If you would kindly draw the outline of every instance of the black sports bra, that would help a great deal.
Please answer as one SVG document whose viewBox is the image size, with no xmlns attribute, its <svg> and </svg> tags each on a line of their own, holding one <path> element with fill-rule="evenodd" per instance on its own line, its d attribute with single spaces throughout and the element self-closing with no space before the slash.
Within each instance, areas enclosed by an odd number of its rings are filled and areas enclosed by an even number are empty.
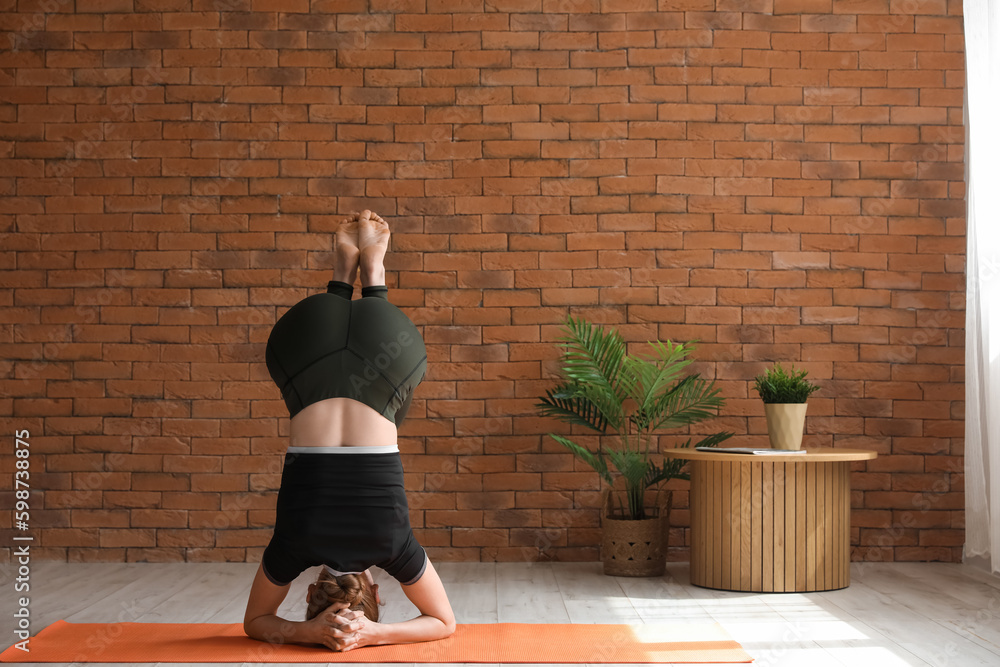
<svg viewBox="0 0 1000 667">
<path fill-rule="evenodd" d="M 342 282 L 330 281 L 327 293 L 311 295 L 292 306 L 273 326 L 266 345 L 265 360 L 270 375 L 280 390 L 291 417 L 312 403 L 335 397 L 348 397 L 366 404 L 399 426 L 408 411 L 414 390 L 426 373 L 426 349 L 418 330 L 407 316 L 387 300 L 388 289 L 384 286 L 363 287 L 361 299 L 351 300 L 354 287 Z"/>
</svg>

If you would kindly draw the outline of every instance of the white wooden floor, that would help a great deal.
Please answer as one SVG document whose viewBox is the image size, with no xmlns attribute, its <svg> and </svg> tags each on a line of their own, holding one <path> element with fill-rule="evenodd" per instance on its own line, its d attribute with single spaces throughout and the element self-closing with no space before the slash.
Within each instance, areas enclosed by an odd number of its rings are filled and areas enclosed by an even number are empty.
<svg viewBox="0 0 1000 667">
<path fill-rule="evenodd" d="M 650 579 L 604 577 L 599 563 L 435 563 L 448 591 L 459 622 L 635 623 L 681 621 L 718 621 L 762 665 L 785 665 L 798 667 L 927 665 L 955 667 L 1000 665 L 1000 579 L 967 566 L 935 563 L 853 564 L 851 587 L 838 591 L 808 594 L 743 594 L 702 589 L 689 585 L 687 563 L 670 563 L 666 577 Z M 30 601 L 33 634 L 60 618 L 73 622 L 241 622 L 256 564 L 219 563 L 123 564 L 33 562 Z M 0 646 L 13 644 L 14 581 L 11 565 L 0 566 Z M 383 620 L 391 622 L 416 614 L 395 583 L 379 570 L 377 578 L 385 601 Z M 304 617 L 304 591 L 317 569 L 310 569 L 296 581 L 280 613 L 299 620 Z"/>
</svg>

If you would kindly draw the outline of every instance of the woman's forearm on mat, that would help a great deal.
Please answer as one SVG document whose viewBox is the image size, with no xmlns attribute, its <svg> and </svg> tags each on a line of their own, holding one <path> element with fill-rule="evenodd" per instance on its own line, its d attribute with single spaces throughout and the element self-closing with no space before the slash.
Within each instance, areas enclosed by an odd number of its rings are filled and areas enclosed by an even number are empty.
<svg viewBox="0 0 1000 667">
<path fill-rule="evenodd" d="M 264 615 L 253 619 L 244 625 L 244 630 L 250 638 L 275 644 L 298 643 L 319 643 L 318 638 L 312 636 L 312 625 L 304 621 L 295 621 L 284 619 L 276 615 Z"/>
<path fill-rule="evenodd" d="M 455 630 L 454 624 L 449 625 L 434 616 L 422 615 L 407 621 L 384 624 L 379 624 L 375 644 L 389 644 L 419 642 L 440 639 L 450 636 Z"/>
</svg>

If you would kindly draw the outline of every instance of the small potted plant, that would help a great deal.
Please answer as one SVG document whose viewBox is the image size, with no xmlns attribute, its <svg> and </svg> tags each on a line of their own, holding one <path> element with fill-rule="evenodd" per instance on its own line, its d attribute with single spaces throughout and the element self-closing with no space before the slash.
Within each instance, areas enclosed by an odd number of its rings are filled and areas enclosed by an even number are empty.
<svg viewBox="0 0 1000 667">
<path fill-rule="evenodd" d="M 616 448 L 605 448 L 600 438 L 596 453 L 562 435 L 548 435 L 598 472 L 609 487 L 602 508 L 602 556 L 605 574 L 620 576 L 658 576 L 664 574 L 669 524 L 669 501 L 660 506 L 659 515 L 648 516 L 644 502 L 645 490 L 674 478 L 690 479 L 681 469 L 685 462 L 674 458 L 658 464 L 654 459 L 662 458 L 650 444 L 655 431 L 693 424 L 714 416 L 724 402 L 713 382 L 682 371 L 692 362 L 687 357 L 691 346 L 651 341 L 649 356 L 627 355 L 625 339 L 615 330 L 606 331 L 583 320 L 568 319 L 562 340 L 561 382 L 536 405 L 542 415 L 555 417 L 567 423 L 581 425 L 597 433 L 615 435 Z M 612 508 L 612 489 L 617 476 L 624 480 L 625 501 L 616 515 Z M 704 438 L 695 446 L 714 446 L 733 434 L 719 433 Z M 689 437 L 682 447 L 692 446 Z"/>
<path fill-rule="evenodd" d="M 804 429 L 808 397 L 820 387 L 806 380 L 807 370 L 796 370 L 793 365 L 787 372 L 778 362 L 773 367 L 755 377 L 755 387 L 764 404 L 766 420 L 771 447 L 775 449 L 792 450 L 800 450 Z"/>
</svg>

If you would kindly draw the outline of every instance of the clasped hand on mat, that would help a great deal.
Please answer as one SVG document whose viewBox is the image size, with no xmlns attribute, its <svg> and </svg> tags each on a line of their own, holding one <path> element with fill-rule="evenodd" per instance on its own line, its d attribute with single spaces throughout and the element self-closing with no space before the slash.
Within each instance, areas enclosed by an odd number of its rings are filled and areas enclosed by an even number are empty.
<svg viewBox="0 0 1000 667">
<path fill-rule="evenodd" d="M 314 618 L 305 622 L 303 641 L 323 645 L 332 650 L 343 652 L 376 643 L 375 639 L 378 623 L 366 618 L 362 610 L 350 610 L 348 603 L 334 603 Z"/>
</svg>

